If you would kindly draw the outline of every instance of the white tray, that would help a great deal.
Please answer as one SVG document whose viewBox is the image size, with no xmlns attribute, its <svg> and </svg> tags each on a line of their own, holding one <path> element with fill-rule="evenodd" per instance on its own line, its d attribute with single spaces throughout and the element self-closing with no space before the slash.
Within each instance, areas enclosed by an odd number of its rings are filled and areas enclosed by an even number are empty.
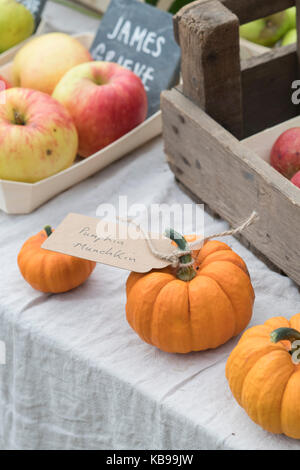
<svg viewBox="0 0 300 470">
<path fill-rule="evenodd" d="M 161 119 L 161 112 L 158 111 L 143 123 L 118 140 L 91 156 L 85 159 L 79 159 L 69 168 L 57 174 L 33 184 L 10 181 L 4 180 L 0 180 L 0 209 L 9 214 L 25 214 L 31 212 L 54 196 L 83 180 L 134 150 L 161 133 L 162 126 Z M 74 36 L 86 47 L 89 48 L 93 39 L 93 35 L 89 33 Z M 11 61 L 0 67 L 0 74 L 10 81 Z"/>
</svg>

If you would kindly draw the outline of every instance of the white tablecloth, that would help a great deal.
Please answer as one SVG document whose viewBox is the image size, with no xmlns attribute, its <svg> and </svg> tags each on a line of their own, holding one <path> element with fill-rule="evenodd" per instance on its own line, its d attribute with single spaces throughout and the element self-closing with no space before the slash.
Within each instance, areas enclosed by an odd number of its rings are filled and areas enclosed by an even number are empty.
<svg viewBox="0 0 300 470">
<path fill-rule="evenodd" d="M 106 202 L 117 203 L 118 194 L 128 195 L 130 203 L 190 203 L 190 199 L 176 186 L 173 176 L 165 162 L 161 139 L 157 138 L 136 152 L 55 198 L 33 213 L 25 216 L 0 215 L 0 232 L 1 236 L 0 339 L 7 344 L 7 364 L 0 366 L 0 448 L 5 449 L 300 449 L 300 442 L 267 433 L 252 422 L 234 400 L 227 385 L 224 372 L 227 358 L 236 343 L 237 338 L 216 350 L 186 355 L 170 355 L 142 342 L 125 320 L 125 284 L 128 272 L 99 264 L 87 283 L 75 290 L 62 295 L 46 295 L 33 290 L 21 277 L 16 262 L 17 254 L 23 242 L 47 224 L 57 226 L 68 212 L 76 212 L 94 216 L 98 205 Z M 225 241 L 237 251 L 247 262 L 256 293 L 254 313 L 251 325 L 260 324 L 273 315 L 290 316 L 300 311 L 300 298 L 298 288 L 291 280 L 270 270 L 235 239 L 228 237 Z M 205 231 L 210 233 L 224 229 L 228 225 L 205 214 Z"/>
<path fill-rule="evenodd" d="M 129 197 L 129 202 L 156 203 L 189 203 L 189 199 L 176 185 L 166 163 L 162 149 L 162 140 L 158 138 L 119 162 L 57 197 L 30 215 L 18 216 L 0 215 L 1 298 L 0 303 L 0 339 L 7 343 L 7 364 L 0 366 L 0 432 L 1 446 L 6 449 L 193 449 L 300 449 L 299 442 L 280 436 L 274 436 L 262 430 L 251 421 L 231 396 L 224 374 L 226 359 L 238 340 L 233 340 L 217 350 L 186 355 L 173 355 L 162 352 L 142 342 L 125 320 L 125 283 L 128 272 L 99 264 L 87 283 L 74 291 L 61 295 L 47 295 L 35 291 L 25 283 L 18 270 L 16 256 L 23 241 L 47 224 L 55 226 L 71 211 L 94 216 L 98 204 L 105 202 L 117 203 L 118 193 Z M 300 312 L 300 298 L 298 290 L 291 280 L 270 270 L 235 239 L 229 236 L 226 240 L 247 262 L 256 292 L 254 314 L 251 325 L 257 324 L 276 314 L 287 316 Z M 224 222 L 216 220 L 205 214 L 206 233 L 211 233 L 227 227 Z"/>
</svg>

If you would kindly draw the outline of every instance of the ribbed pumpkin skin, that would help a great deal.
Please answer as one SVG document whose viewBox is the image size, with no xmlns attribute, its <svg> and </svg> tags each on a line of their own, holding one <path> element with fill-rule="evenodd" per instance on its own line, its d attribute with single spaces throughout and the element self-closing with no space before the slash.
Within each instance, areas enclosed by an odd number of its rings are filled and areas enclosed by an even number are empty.
<svg viewBox="0 0 300 470">
<path fill-rule="evenodd" d="M 42 249 L 41 246 L 47 237 L 45 230 L 31 237 L 25 242 L 20 251 L 18 257 L 18 263 L 20 271 L 25 280 L 34 288 L 45 293 L 63 293 L 81 285 L 90 275 L 96 266 L 95 262 L 90 261 Z"/>
<path fill-rule="evenodd" d="M 174 270 L 169 267 L 162 270 L 154 270 L 147 274 L 131 273 L 127 281 L 127 298 L 126 313 L 128 322 L 144 341 L 155 346 L 164 351 L 174 353 L 185 353 L 215 348 L 226 342 L 245 328 L 251 319 L 254 299 L 254 293 L 246 265 L 243 260 L 224 243 L 217 241 L 208 241 L 199 252 L 194 252 L 195 266 L 197 274 L 195 278 L 187 282 L 178 279 Z"/>
<path fill-rule="evenodd" d="M 283 317 L 275 317 L 267 321 L 262 325 L 251 328 L 244 333 L 238 344 L 229 357 L 226 367 L 226 376 L 231 390 L 236 400 L 245 410 L 252 420 L 266 430 L 278 434 L 283 434 L 296 439 L 300 439 L 300 365 L 296 365 L 292 362 L 292 358 L 288 351 L 290 344 L 289 340 L 276 343 L 271 342 L 270 335 L 272 331 L 282 327 L 293 328 L 300 331 L 300 313 L 289 321 Z"/>
</svg>

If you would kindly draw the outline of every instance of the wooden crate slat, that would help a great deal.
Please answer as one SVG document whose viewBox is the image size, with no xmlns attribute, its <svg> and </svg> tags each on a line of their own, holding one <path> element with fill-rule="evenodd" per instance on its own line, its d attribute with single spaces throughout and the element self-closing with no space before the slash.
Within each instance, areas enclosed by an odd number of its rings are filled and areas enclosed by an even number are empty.
<svg viewBox="0 0 300 470">
<path fill-rule="evenodd" d="M 265 17 L 278 12 L 295 5 L 295 0 L 220 0 L 225 6 L 238 16 L 241 24 L 242 24 L 261 18 Z"/>
<path fill-rule="evenodd" d="M 183 91 L 185 95 L 204 109 L 234 135 L 241 138 L 243 134 L 241 74 L 240 70 L 239 47 L 239 24 L 236 16 L 216 0 L 199 1 L 179 11 L 174 20 L 175 34 L 182 51 L 182 60 L 181 69 L 183 81 Z"/>
<path fill-rule="evenodd" d="M 291 87 L 293 81 L 297 79 L 298 75 L 298 66 L 296 48 L 293 44 L 284 48 L 276 48 L 262 55 L 248 59 L 242 65 L 243 114 L 244 130 L 244 137 L 248 136 L 287 120 L 299 114 L 299 107 L 292 103 L 291 95 L 293 91 Z"/>
<path fill-rule="evenodd" d="M 297 51 L 298 55 L 299 71 L 299 77 L 300 75 L 300 0 L 295 0 L 295 4 L 297 8 Z"/>
<path fill-rule="evenodd" d="M 299 263 L 300 243 L 299 231 L 300 223 L 300 191 L 248 148 L 242 144 L 198 107 L 177 90 L 173 89 L 162 94 L 163 130 L 166 153 L 171 167 L 176 177 L 199 198 L 235 227 L 239 224 L 255 210 L 259 213 L 259 221 L 244 232 L 244 237 L 269 259 L 300 285 L 300 267 Z"/>
</svg>

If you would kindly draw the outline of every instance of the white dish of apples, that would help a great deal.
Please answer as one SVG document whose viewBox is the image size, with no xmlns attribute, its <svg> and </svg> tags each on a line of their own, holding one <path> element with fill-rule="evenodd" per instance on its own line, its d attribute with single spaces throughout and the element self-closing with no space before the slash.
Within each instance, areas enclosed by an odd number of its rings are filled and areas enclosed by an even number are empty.
<svg viewBox="0 0 300 470">
<path fill-rule="evenodd" d="M 0 76 L 9 82 L 18 83 L 19 88 L 12 88 L 0 93 L 0 101 L 6 93 L 5 103 L 0 102 L 0 135 L 2 139 L 0 153 L 0 200 L 0 209 L 9 214 L 22 214 L 29 213 L 56 195 L 97 172 L 161 133 L 161 112 L 159 111 L 146 120 L 147 106 L 146 94 L 140 80 L 131 72 L 114 64 L 102 64 L 84 58 L 93 40 L 93 35 L 88 33 L 74 36 L 78 45 L 73 46 L 71 36 L 69 43 L 67 38 L 63 49 L 69 48 L 68 59 L 72 62 L 71 66 L 64 61 L 52 63 L 53 43 L 47 43 L 47 39 L 35 48 L 42 47 L 44 57 L 48 57 L 44 63 L 34 61 L 35 52 L 39 58 L 39 50 L 18 48 L 14 63 L 10 62 L 0 67 Z M 63 77 L 55 87 L 56 74 L 60 73 Z M 67 73 L 63 73 L 64 66 L 70 69 Z M 28 55 L 30 67 L 25 66 Z M 6 125 L 6 130 L 1 132 L 1 126 Z M 101 107 L 97 104 L 101 98 Z M 109 85 L 101 88 L 102 84 Z M 61 46 L 59 40 L 57 47 Z"/>
</svg>

